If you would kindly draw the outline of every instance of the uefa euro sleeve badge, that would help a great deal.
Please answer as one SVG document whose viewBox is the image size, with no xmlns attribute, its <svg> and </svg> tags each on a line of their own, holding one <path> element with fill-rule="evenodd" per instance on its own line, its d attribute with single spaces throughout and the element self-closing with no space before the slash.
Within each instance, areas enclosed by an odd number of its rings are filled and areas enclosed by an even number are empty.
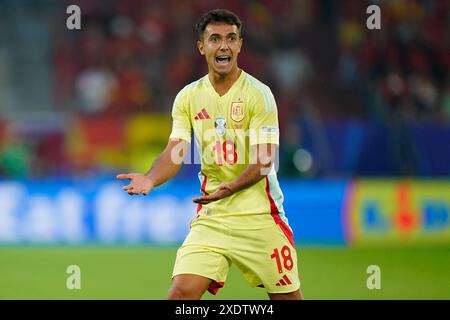
<svg viewBox="0 0 450 320">
<path fill-rule="evenodd" d="M 235 122 L 239 122 L 243 120 L 245 115 L 244 104 L 243 102 L 233 102 L 231 106 L 231 119 Z"/>
</svg>

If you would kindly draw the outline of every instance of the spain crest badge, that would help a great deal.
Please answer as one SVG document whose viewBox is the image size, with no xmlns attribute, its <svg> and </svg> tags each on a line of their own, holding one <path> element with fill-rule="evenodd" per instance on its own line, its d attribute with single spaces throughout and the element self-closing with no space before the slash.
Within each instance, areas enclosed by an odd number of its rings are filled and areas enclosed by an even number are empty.
<svg viewBox="0 0 450 320">
<path fill-rule="evenodd" d="M 231 106 L 231 119 L 236 122 L 239 122 L 243 120 L 245 115 L 245 112 L 244 103 L 240 101 L 238 102 L 233 102 Z"/>
</svg>

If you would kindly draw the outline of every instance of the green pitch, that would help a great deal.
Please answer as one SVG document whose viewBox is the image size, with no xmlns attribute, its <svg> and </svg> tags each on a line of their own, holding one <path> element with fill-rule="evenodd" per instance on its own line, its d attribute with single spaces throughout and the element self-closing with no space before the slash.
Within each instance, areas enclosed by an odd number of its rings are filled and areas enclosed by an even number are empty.
<svg viewBox="0 0 450 320">
<path fill-rule="evenodd" d="M 176 248 L 144 247 L 108 247 L 88 246 L 86 247 L 0 247 L 0 299 L 165 299 L 170 283 L 170 279 Z M 329 248 L 304 247 L 298 250 L 301 282 L 305 299 L 450 299 L 450 248 L 386 248 L 352 249 L 343 247 Z M 249 287 L 242 277 L 237 268 L 233 266 L 225 286 L 215 297 L 206 292 L 204 299 L 268 299 L 263 289 Z M 365 282 L 369 276 L 366 272 L 368 265 L 378 265 L 381 270 L 381 290 L 368 290 Z M 68 265 L 78 265 L 81 269 L 81 290 L 67 290 L 66 281 L 69 276 L 66 272 Z"/>
</svg>

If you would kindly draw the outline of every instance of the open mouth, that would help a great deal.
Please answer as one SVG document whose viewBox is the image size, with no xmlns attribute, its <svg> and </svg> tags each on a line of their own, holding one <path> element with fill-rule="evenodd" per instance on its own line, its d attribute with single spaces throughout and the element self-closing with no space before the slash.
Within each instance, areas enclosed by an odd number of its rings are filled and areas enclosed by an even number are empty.
<svg viewBox="0 0 450 320">
<path fill-rule="evenodd" d="M 229 56 L 221 55 L 223 56 L 217 56 L 216 58 L 216 62 L 219 64 L 227 64 L 231 61 L 231 57 Z"/>
</svg>

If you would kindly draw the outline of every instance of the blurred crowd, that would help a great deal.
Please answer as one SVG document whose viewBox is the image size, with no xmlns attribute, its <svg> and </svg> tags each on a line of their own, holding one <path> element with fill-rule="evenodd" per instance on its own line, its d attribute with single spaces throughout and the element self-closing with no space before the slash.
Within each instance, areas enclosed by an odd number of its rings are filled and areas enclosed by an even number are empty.
<svg viewBox="0 0 450 320">
<path fill-rule="evenodd" d="M 56 29 L 54 53 L 55 68 L 54 72 L 56 105 L 87 114 L 127 115 L 134 112 L 169 112 L 175 95 L 182 87 L 207 73 L 206 65 L 197 50 L 196 43 L 197 37 L 194 27 L 197 20 L 203 13 L 213 8 L 225 6 L 223 1 L 154 1 L 137 0 L 133 1 L 77 1 L 83 11 L 83 25 L 82 32 L 68 34 L 65 30 Z M 243 22 L 244 49 L 240 56 L 240 66 L 270 85 L 278 92 L 279 100 L 296 100 L 300 87 L 313 73 L 310 57 L 302 51 L 300 37 L 319 20 L 319 6 L 313 1 L 272 0 L 260 1 L 244 1 L 232 0 L 226 2 L 226 8 L 238 13 Z"/>
<path fill-rule="evenodd" d="M 384 1 L 382 7 L 382 29 L 376 32 L 365 30 L 365 25 L 361 23 L 361 2 L 351 1 L 343 1 L 340 9 L 339 48 L 338 78 L 339 84 L 346 89 L 357 88 L 365 99 L 361 100 L 367 108 L 366 115 L 373 118 L 397 116 L 418 121 L 428 120 L 437 121 L 448 120 L 450 115 L 450 84 L 448 74 L 450 66 L 450 9 L 450 1 Z"/>
<path fill-rule="evenodd" d="M 419 122 L 425 121 L 445 122 L 450 120 L 450 85 L 448 75 L 450 64 L 449 1 L 401 0 L 375 2 L 381 6 L 381 30 L 368 30 L 366 26 L 366 9 L 373 1 L 295 0 L 203 1 L 151 0 L 76 0 L 66 4 L 78 4 L 82 11 L 82 30 L 70 31 L 61 27 L 68 16 L 55 9 L 49 17 L 49 29 L 52 38 L 51 53 L 54 110 L 74 115 L 62 137 L 57 135 L 48 137 L 28 151 L 18 148 L 11 132 L 0 134 L 4 142 L 0 152 L 0 170 L 3 175 L 42 175 L 81 172 L 108 167 L 115 169 L 146 161 L 150 142 L 162 149 L 166 136 L 153 137 L 146 123 L 150 114 L 156 115 L 155 130 L 167 133 L 171 128 L 157 129 L 161 122 L 168 121 L 174 97 L 182 87 L 207 73 L 206 65 L 196 48 L 195 22 L 201 14 L 213 8 L 224 7 L 238 14 L 243 22 L 244 47 L 241 53 L 239 63 L 242 68 L 270 86 L 277 100 L 282 137 L 282 174 L 295 175 L 298 171 L 292 158 L 304 138 L 297 124 L 300 117 L 317 127 L 329 119 L 358 119 L 388 123 Z M 134 154 L 134 160 L 124 158 L 123 154 Z M 102 147 L 109 151 L 97 158 Z"/>
</svg>

